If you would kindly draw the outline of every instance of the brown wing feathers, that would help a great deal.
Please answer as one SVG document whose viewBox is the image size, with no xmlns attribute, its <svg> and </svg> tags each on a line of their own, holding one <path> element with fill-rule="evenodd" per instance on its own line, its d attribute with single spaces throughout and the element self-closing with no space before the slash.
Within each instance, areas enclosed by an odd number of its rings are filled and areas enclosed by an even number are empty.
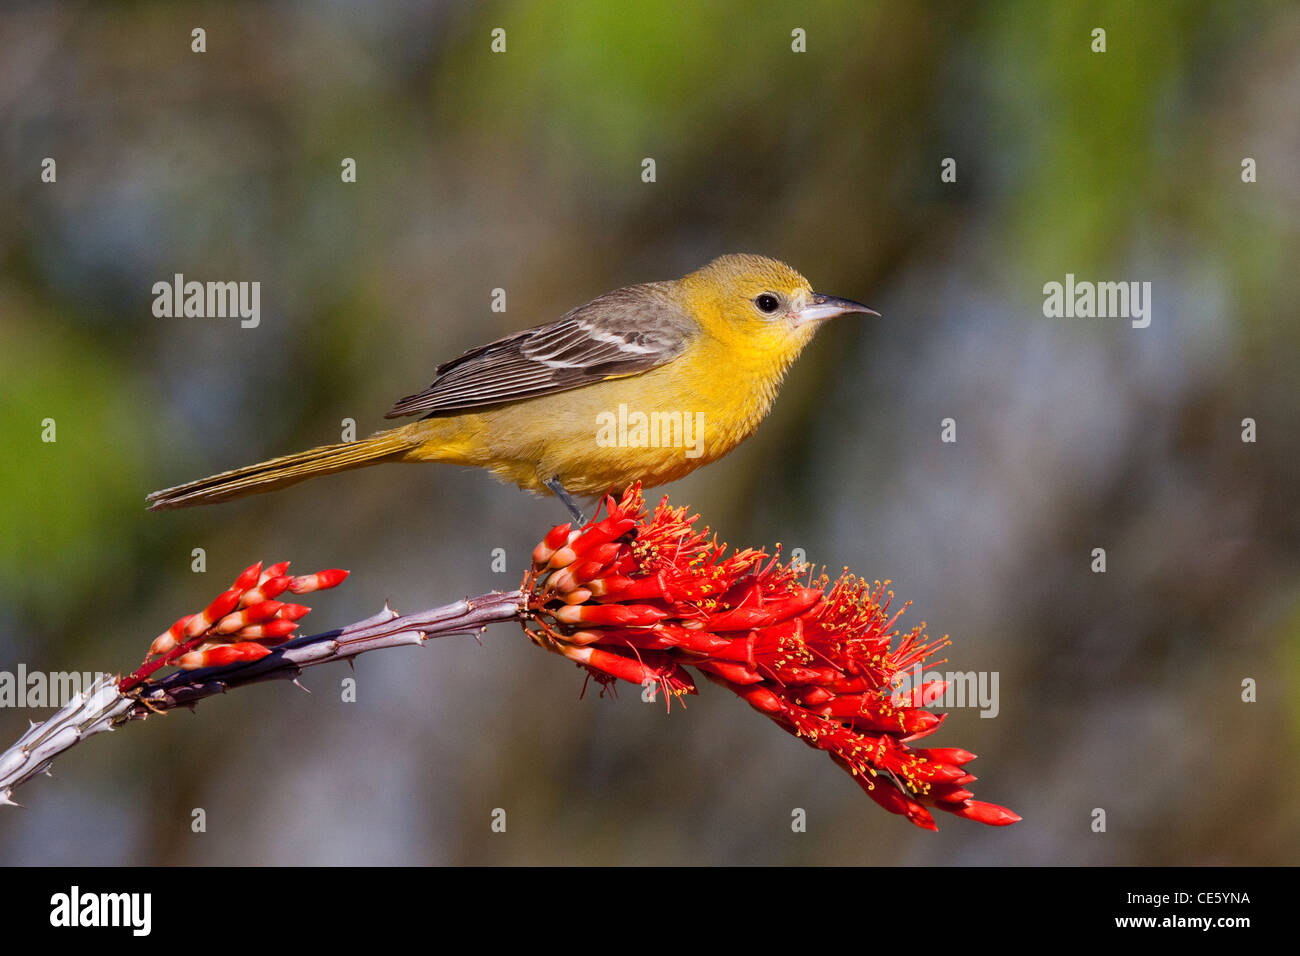
<svg viewBox="0 0 1300 956">
<path fill-rule="evenodd" d="M 673 359 L 683 351 L 696 326 L 661 284 L 653 283 L 616 290 L 574 310 L 557 322 L 519 332 L 466 353 L 438 367 L 436 380 L 425 390 L 401 399 L 384 417 L 393 418 L 417 414 L 444 415 L 572 389 L 611 377 L 641 373 Z"/>
</svg>

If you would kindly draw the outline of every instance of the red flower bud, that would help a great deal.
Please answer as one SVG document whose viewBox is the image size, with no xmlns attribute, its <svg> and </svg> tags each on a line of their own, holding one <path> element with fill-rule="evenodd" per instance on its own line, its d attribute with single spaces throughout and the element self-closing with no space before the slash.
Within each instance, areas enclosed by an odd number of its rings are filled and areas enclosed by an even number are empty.
<svg viewBox="0 0 1300 956">
<path fill-rule="evenodd" d="M 540 571 L 544 569 L 556 551 L 567 544 L 570 539 L 570 525 L 566 523 L 552 528 L 539 543 L 533 551 L 532 560 L 534 569 Z"/>
<path fill-rule="evenodd" d="M 295 594 L 309 593 L 313 591 L 328 589 L 336 586 L 346 578 L 349 572 L 341 569 L 330 569 L 312 574 L 304 575 L 292 578 L 288 589 Z"/>
<path fill-rule="evenodd" d="M 231 634 L 246 626 L 268 620 L 274 617 L 283 606 L 282 602 L 274 601 L 264 601 L 228 615 L 219 622 L 216 628 L 218 634 Z"/>
<path fill-rule="evenodd" d="M 174 663 L 183 670 L 192 670 L 205 667 L 219 667 L 241 662 L 255 661 L 271 653 L 270 649 L 257 643 L 238 643 L 234 644 L 219 645 L 204 649 L 189 652 L 179 657 Z"/>
<path fill-rule="evenodd" d="M 253 587 L 258 583 L 262 570 L 262 562 L 259 562 L 247 568 L 240 574 L 230 588 L 241 592 Z"/>
<path fill-rule="evenodd" d="M 296 621 L 300 619 L 310 612 L 311 608 L 300 604 L 292 603 L 283 603 L 280 608 L 277 616 L 289 621 Z"/>
<path fill-rule="evenodd" d="M 1004 807 L 984 802 L 968 800 L 962 808 L 951 811 L 958 815 L 979 822 L 995 826 L 1004 826 L 1017 822 L 1022 819 L 1019 815 Z"/>
<path fill-rule="evenodd" d="M 290 566 L 290 562 L 286 561 L 276 563 L 265 568 L 259 578 L 258 584 L 264 584 L 269 580 L 276 577 L 285 576 Z"/>
<path fill-rule="evenodd" d="M 240 606 L 249 606 L 260 602 L 274 599 L 288 588 L 292 579 L 282 575 L 263 580 L 255 587 L 244 592 L 240 600 Z"/>
<path fill-rule="evenodd" d="M 607 605 L 586 604 L 582 605 L 564 605 L 553 611 L 555 619 L 564 624 L 600 625 L 626 627 L 649 626 L 667 617 L 667 612 L 647 605 Z"/>
<path fill-rule="evenodd" d="M 186 615 L 175 622 L 169 629 L 158 636 L 151 645 L 146 659 L 155 655 L 167 653 L 179 645 L 184 636 L 186 626 L 193 615 Z"/>
<path fill-rule="evenodd" d="M 917 755 L 929 760 L 961 766 L 974 760 L 976 755 L 960 748 L 949 747 L 951 748 L 919 748 L 914 751 Z"/>
<path fill-rule="evenodd" d="M 229 614 L 238 604 L 241 589 L 233 588 L 224 592 L 200 613 L 192 616 L 185 626 L 185 637 L 194 638 L 203 633 L 217 621 Z"/>
<path fill-rule="evenodd" d="M 250 625 L 241 629 L 232 636 L 239 641 L 257 641 L 268 646 L 273 646 L 286 640 L 291 633 L 297 628 L 298 624 L 290 620 L 277 618 L 261 624 Z"/>
</svg>

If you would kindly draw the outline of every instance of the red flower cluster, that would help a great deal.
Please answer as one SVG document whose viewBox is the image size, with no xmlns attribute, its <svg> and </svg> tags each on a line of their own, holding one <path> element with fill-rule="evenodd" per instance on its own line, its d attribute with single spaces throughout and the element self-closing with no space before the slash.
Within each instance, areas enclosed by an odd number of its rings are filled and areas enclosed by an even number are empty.
<svg viewBox="0 0 1300 956">
<path fill-rule="evenodd" d="M 726 555 L 726 546 L 693 528 L 696 517 L 662 503 L 648 519 L 639 486 L 632 486 L 619 502 L 606 498 L 607 516 L 573 532 L 568 524 L 555 527 L 535 549 L 530 580 L 529 634 L 535 642 L 578 663 L 604 685 L 617 679 L 660 686 L 668 698 L 697 692 L 686 665 L 736 694 L 810 746 L 827 752 L 878 804 L 923 828 L 938 829 L 927 806 L 990 825 L 1007 825 L 1021 818 L 1007 808 L 974 800 L 966 786 L 976 779 L 963 768 L 975 755 L 957 748 L 912 748 L 909 743 L 934 731 L 944 718 L 919 707 L 944 689 L 933 684 L 900 693 L 901 676 L 947 641 L 926 641 L 923 625 L 894 642 L 897 614 L 888 615 L 891 592 L 846 574 L 832 584 L 823 577 L 812 586 L 801 585 L 806 567 L 780 564 L 762 551 L 745 550 Z"/>
<path fill-rule="evenodd" d="M 297 595 L 335 587 L 347 577 L 347 570 L 333 569 L 297 576 L 288 576 L 289 561 L 265 567 L 259 562 L 244 570 L 231 586 L 200 612 L 182 617 L 153 641 L 142 667 L 119 683 L 119 690 L 125 692 L 142 683 L 158 669 L 170 665 L 189 670 L 257 660 L 271 653 L 271 648 L 287 641 L 298 626 L 297 622 L 312 609 L 303 605 L 276 599 L 286 592 Z"/>
</svg>

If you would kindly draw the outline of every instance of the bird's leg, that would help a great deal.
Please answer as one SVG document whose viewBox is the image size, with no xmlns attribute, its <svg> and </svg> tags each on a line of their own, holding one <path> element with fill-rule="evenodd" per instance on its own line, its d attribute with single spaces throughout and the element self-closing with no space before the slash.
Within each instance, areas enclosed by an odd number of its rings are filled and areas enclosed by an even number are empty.
<svg viewBox="0 0 1300 956">
<path fill-rule="evenodd" d="M 578 503 L 564 488 L 558 476 L 543 480 L 543 484 L 558 498 L 562 501 L 577 525 L 585 525 L 587 521 Z"/>
</svg>

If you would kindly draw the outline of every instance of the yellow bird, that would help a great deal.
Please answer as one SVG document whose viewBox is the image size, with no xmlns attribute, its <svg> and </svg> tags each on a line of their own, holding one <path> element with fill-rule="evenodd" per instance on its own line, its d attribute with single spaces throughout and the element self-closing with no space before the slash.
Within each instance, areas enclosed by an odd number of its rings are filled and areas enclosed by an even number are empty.
<svg viewBox="0 0 1300 956">
<path fill-rule="evenodd" d="M 679 280 L 635 284 L 600 296 L 550 324 L 530 328 L 472 350 L 438 367 L 432 385 L 397 402 L 385 417 L 422 416 L 417 420 L 350 443 L 327 445 L 207 477 L 148 495 L 151 511 L 213 503 L 280 488 L 312 477 L 385 462 L 439 462 L 482 467 L 528 491 L 552 491 L 579 521 L 582 512 L 574 496 L 593 497 L 639 480 L 647 487 L 669 482 L 725 455 L 751 434 L 770 410 L 786 372 L 825 320 L 847 313 L 879 314 L 859 303 L 814 292 L 804 276 L 780 261 L 753 255 L 724 255 Z"/>
</svg>

